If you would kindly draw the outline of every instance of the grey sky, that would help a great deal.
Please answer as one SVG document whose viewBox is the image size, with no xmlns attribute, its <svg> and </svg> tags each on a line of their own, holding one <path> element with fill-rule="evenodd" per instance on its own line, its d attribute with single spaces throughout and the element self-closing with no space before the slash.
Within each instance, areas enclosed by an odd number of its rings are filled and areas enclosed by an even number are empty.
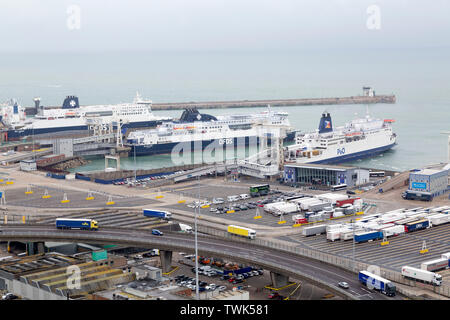
<svg viewBox="0 0 450 320">
<path fill-rule="evenodd" d="M 158 50 L 292 50 L 330 48 L 399 48 L 448 47 L 450 36 L 450 1 L 442 0 L 327 0 L 179 0 L 48 0 L 44 1 L 26 0 L 0 0 L 0 44 L 2 52 L 61 51 Z M 380 30 L 369 30 L 366 25 L 369 15 L 366 11 L 371 4 L 380 7 Z M 80 29 L 70 30 L 67 26 L 68 15 L 67 10 L 70 5 L 77 5 L 81 10 Z"/>
</svg>

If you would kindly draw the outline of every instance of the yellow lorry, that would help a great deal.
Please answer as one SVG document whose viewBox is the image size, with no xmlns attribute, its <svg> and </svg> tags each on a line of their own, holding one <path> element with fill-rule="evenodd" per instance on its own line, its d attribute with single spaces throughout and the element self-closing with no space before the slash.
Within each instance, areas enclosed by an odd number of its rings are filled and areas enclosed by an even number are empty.
<svg viewBox="0 0 450 320">
<path fill-rule="evenodd" d="M 235 235 L 246 237 L 250 239 L 255 239 L 256 233 L 256 231 L 252 229 L 238 226 L 233 225 L 229 225 L 228 228 L 228 233 Z"/>
</svg>

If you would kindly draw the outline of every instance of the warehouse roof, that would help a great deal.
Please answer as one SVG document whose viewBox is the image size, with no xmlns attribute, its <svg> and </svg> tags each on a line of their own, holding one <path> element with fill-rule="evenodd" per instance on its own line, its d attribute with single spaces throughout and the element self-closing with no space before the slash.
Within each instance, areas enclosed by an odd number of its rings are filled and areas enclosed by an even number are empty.
<svg viewBox="0 0 450 320">
<path fill-rule="evenodd" d="M 414 174 L 431 175 L 443 172 L 443 171 L 447 171 L 445 170 L 428 169 L 422 169 L 422 170 L 415 172 L 414 173 Z"/>
</svg>

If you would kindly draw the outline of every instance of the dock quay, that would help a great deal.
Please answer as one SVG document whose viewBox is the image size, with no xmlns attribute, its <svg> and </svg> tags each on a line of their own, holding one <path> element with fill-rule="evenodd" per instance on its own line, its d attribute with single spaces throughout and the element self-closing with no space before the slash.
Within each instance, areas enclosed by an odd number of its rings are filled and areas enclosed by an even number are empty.
<svg viewBox="0 0 450 320">
<path fill-rule="evenodd" d="M 161 103 L 156 103 L 152 104 L 152 110 L 181 110 L 187 108 L 211 109 L 228 108 L 255 107 L 266 107 L 267 105 L 276 106 L 297 106 L 320 105 L 358 104 L 368 104 L 385 103 L 394 104 L 396 101 L 396 95 L 376 95 L 374 96 L 352 96 L 348 97 L 318 98 L 292 99 L 260 100 L 249 100 L 227 101 L 189 102 Z"/>
</svg>

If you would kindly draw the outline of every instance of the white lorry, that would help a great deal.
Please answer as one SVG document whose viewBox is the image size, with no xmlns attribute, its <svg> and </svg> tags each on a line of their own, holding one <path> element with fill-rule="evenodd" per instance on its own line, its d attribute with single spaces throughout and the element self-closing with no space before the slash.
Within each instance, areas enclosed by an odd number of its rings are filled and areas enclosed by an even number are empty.
<svg viewBox="0 0 450 320">
<path fill-rule="evenodd" d="M 193 232 L 193 228 L 190 226 L 186 224 L 179 223 L 180 228 L 182 232 L 188 233 L 192 233 Z"/>
<path fill-rule="evenodd" d="M 416 280 L 422 282 L 430 284 L 437 286 L 440 286 L 442 283 L 442 276 L 436 273 L 425 270 L 415 268 L 407 266 L 403 266 L 402 269 L 402 276 L 408 279 Z"/>
</svg>

